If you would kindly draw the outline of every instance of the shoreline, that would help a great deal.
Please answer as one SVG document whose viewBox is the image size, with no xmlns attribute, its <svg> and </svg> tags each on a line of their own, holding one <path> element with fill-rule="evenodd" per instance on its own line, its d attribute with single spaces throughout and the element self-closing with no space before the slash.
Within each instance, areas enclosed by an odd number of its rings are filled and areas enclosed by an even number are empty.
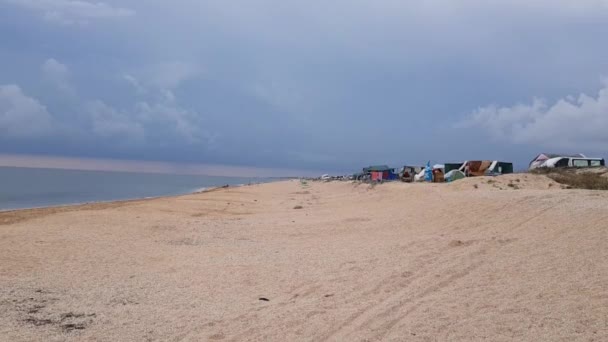
<svg viewBox="0 0 608 342">
<path fill-rule="evenodd" d="M 75 212 L 83 210 L 100 210 L 118 208 L 131 205 L 143 204 L 158 200 L 165 200 L 177 199 L 181 197 L 199 194 L 207 194 L 233 188 L 250 187 L 255 185 L 276 183 L 281 181 L 271 181 L 267 182 L 255 183 L 247 184 L 211 187 L 201 191 L 200 189 L 195 191 L 181 194 L 129 199 L 91 202 L 60 205 L 31 208 L 25 208 L 4 210 L 0 210 L 0 226 L 4 226 L 13 224 L 33 218 L 42 217 L 59 213 L 64 213 Z"/>
<path fill-rule="evenodd" d="M 235 186 L 273 181 L 273 178 L 216 176 L 171 174 L 140 173 L 49 169 L 10 167 L 0 167 L 0 176 L 4 183 L 0 192 L 0 212 L 29 209 L 35 209 L 107 202 L 135 200 L 188 194 L 201 191 L 201 189 L 211 188 L 228 184 Z"/>
<path fill-rule="evenodd" d="M 213 193 L 234 188 L 247 188 L 259 185 L 286 182 L 290 180 L 280 179 L 278 180 L 272 180 L 247 184 L 229 185 L 210 187 L 203 190 L 199 189 L 189 192 L 181 194 L 128 199 L 90 202 L 38 207 L 0 210 L 0 226 L 5 226 L 32 219 L 60 213 L 64 213 L 75 212 L 85 210 L 101 210 L 118 208 L 131 205 L 144 204 L 163 199 L 170 200 L 192 195 Z"/>
<path fill-rule="evenodd" d="M 172 198 L 189 195 L 206 193 L 216 191 L 220 189 L 244 187 L 261 184 L 277 182 L 282 180 L 268 180 L 270 181 L 245 184 L 241 184 L 217 186 L 198 188 L 197 189 L 177 194 L 141 197 L 137 197 L 121 199 L 106 200 L 82 202 L 76 202 L 63 204 L 33 207 L 28 207 L 9 209 L 0 209 L 0 214 L 33 210 L 58 209 L 85 206 L 91 206 L 109 204 L 125 204 L 133 202 L 144 201 L 166 198 Z"/>
</svg>

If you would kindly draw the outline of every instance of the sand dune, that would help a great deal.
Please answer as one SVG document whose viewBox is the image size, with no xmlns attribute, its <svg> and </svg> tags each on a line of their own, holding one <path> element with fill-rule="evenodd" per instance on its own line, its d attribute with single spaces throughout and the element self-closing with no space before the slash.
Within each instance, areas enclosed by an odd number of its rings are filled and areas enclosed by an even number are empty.
<svg viewBox="0 0 608 342">
<path fill-rule="evenodd" d="M 178 197 L 110 204 L 0 213 L 0 340 L 9 341 L 505 341 L 608 341 L 608 192 L 564 190 L 544 176 L 514 175 L 491 179 L 475 178 L 448 184 L 385 184 L 373 187 L 348 183 L 303 183 L 292 181 L 230 189 Z"/>
<path fill-rule="evenodd" d="M 459 190 L 481 189 L 486 190 L 549 190 L 564 189 L 564 186 L 543 175 L 523 174 L 510 174 L 497 177 L 492 177 L 488 176 L 467 178 L 448 184 L 448 188 Z"/>
</svg>

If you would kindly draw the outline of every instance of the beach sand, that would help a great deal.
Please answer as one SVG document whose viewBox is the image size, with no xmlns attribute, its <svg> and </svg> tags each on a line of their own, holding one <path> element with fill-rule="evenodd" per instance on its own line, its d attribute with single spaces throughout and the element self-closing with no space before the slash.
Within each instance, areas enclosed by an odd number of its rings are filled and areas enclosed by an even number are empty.
<svg viewBox="0 0 608 342">
<path fill-rule="evenodd" d="M 471 178 L 448 184 L 384 184 L 373 187 L 365 184 L 286 181 L 169 198 L 0 213 L 0 341 L 478 341 L 608 341 L 608 192 L 565 190 L 544 176 L 512 175 L 494 178 Z"/>
</svg>

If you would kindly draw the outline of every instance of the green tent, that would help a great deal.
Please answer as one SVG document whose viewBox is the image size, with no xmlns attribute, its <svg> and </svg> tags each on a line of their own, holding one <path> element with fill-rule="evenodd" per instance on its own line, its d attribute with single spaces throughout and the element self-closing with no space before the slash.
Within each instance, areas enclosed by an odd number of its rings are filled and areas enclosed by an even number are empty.
<svg viewBox="0 0 608 342">
<path fill-rule="evenodd" d="M 462 172 L 458 170 L 452 170 L 447 173 L 444 175 L 446 182 L 452 182 L 461 179 L 465 178 L 465 174 Z"/>
</svg>

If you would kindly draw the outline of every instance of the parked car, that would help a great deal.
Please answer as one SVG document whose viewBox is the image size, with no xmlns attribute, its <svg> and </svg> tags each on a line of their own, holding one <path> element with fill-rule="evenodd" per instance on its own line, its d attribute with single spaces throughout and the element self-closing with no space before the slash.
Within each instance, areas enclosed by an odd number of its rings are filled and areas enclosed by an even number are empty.
<svg viewBox="0 0 608 342">
<path fill-rule="evenodd" d="M 543 163 L 540 167 L 558 168 L 563 167 L 571 167 L 575 168 L 588 167 L 598 167 L 605 166 L 605 160 L 601 158 L 588 158 L 558 157 L 549 159 Z"/>
<path fill-rule="evenodd" d="M 541 153 L 530 162 L 529 169 L 541 168 L 546 167 L 552 168 L 559 167 L 598 167 L 605 166 L 605 160 L 602 158 L 592 158 L 582 154 L 575 154 L 571 155 L 550 153 Z"/>
</svg>

